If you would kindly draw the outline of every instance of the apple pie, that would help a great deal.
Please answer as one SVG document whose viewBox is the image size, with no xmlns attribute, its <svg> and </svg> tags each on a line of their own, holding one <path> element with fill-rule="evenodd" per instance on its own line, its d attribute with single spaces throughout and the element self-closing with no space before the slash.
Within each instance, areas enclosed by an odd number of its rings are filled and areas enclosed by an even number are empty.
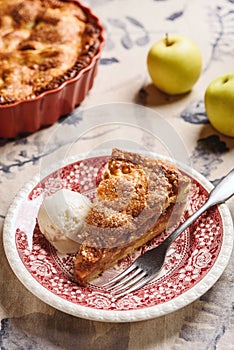
<svg viewBox="0 0 234 350">
<path fill-rule="evenodd" d="M 47 0 L 0 0 L 0 105 L 7 105 L 18 101 L 31 99 L 36 97 L 42 93 L 59 87 L 66 81 L 78 75 L 80 71 L 88 66 L 97 52 L 100 45 L 100 27 L 87 14 L 77 1 Z"/>
<path fill-rule="evenodd" d="M 84 286 L 105 270 L 112 266 L 127 255 L 148 242 L 168 228 L 178 223 L 186 204 L 191 179 L 184 175 L 173 165 L 168 162 L 138 154 L 117 149 L 113 149 L 102 179 L 98 186 L 95 200 L 87 215 L 82 237 L 83 241 L 75 257 L 74 272 L 74 278 L 77 283 Z"/>
</svg>

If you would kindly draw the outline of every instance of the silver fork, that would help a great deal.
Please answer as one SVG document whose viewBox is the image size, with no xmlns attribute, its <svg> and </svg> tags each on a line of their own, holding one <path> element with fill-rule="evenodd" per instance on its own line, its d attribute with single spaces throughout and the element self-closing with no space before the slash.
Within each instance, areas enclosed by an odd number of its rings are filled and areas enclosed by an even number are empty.
<svg viewBox="0 0 234 350">
<path fill-rule="evenodd" d="M 226 176 L 222 178 L 216 186 L 212 189 L 206 202 L 194 213 L 174 231 L 158 246 L 146 252 L 136 259 L 134 263 L 121 273 L 103 285 L 106 290 L 112 292 L 116 297 L 120 297 L 141 288 L 155 277 L 163 267 L 167 251 L 172 242 L 189 226 L 205 211 L 209 208 L 213 206 L 224 202 L 234 194 L 234 169 L 232 169 Z"/>
</svg>

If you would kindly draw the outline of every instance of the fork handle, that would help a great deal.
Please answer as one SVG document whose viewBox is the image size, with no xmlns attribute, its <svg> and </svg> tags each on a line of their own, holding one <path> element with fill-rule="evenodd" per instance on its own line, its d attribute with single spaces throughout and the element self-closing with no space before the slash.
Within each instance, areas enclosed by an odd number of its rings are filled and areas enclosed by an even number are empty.
<svg viewBox="0 0 234 350">
<path fill-rule="evenodd" d="M 205 211 L 213 205 L 222 203 L 231 197 L 234 193 L 234 169 L 232 169 L 226 176 L 222 178 L 216 186 L 212 189 L 206 202 L 195 212 L 184 222 L 174 231 L 172 232 L 170 236 L 167 237 L 163 243 L 167 246 L 169 246 L 185 229 L 189 226 Z"/>
<path fill-rule="evenodd" d="M 232 169 L 226 176 L 222 178 L 216 186 L 217 187 L 214 187 L 210 193 L 208 200 L 210 203 L 212 205 L 220 203 L 222 203 L 231 197 L 234 193 L 234 169 Z"/>
</svg>

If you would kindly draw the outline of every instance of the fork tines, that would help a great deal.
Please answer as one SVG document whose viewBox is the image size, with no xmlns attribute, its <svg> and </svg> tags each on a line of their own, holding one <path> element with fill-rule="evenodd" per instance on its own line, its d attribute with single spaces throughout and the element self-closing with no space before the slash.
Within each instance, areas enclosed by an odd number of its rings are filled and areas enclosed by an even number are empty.
<svg viewBox="0 0 234 350">
<path fill-rule="evenodd" d="M 147 272 L 142 270 L 142 269 L 134 264 L 128 268 L 118 275 L 103 285 L 103 287 L 106 287 L 107 292 L 112 292 L 114 295 L 119 297 L 129 293 L 138 289 L 147 282 Z"/>
</svg>

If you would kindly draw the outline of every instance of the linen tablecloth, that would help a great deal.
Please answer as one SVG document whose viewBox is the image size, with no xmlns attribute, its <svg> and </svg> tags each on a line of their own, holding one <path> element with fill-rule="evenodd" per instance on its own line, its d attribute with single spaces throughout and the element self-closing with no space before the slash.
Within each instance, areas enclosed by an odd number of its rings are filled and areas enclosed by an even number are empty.
<svg viewBox="0 0 234 350">
<path fill-rule="evenodd" d="M 234 0 L 194 0 L 188 1 L 182 0 L 90 0 L 84 2 L 98 15 L 105 28 L 106 43 L 103 49 L 98 72 L 92 89 L 81 105 L 76 108 L 77 112 L 99 105 L 122 102 L 138 104 L 157 112 L 172 127 L 183 142 L 193 168 L 199 172 L 214 184 L 234 166 L 234 138 L 224 136 L 212 128 L 205 113 L 204 100 L 205 89 L 212 80 L 219 76 L 234 70 Z M 197 300 L 182 309 L 162 317 L 134 323 L 107 323 L 82 319 L 64 313 L 53 308 L 37 298 L 21 284 L 11 269 L 5 256 L 1 233 L 0 259 L 0 316 L 1 320 L 0 343 L 1 349 L 11 350 L 24 349 L 108 349 L 149 350 L 162 349 L 223 350 L 234 349 L 234 264 L 233 253 L 225 271 L 212 288 Z M 27 136 L 10 140 L 0 139 L 0 218 L 1 232 L 8 208 L 23 184 L 39 173 L 43 165 L 49 163 L 53 153 L 63 147 L 67 140 L 66 135 L 82 126 L 83 120 L 79 113 L 79 118 L 68 119 L 63 118 L 54 125 Z M 201 76 L 190 93 L 180 96 L 168 96 L 157 90 L 152 84 L 147 71 L 146 58 L 149 49 L 154 42 L 162 38 L 166 33 L 177 33 L 188 36 L 194 40 L 201 49 L 203 60 L 203 68 Z M 234 214 L 234 200 L 228 200 L 229 211 Z M 64 131 L 64 138 L 54 138 L 58 129 Z M 49 142 L 53 135 L 53 144 Z"/>
</svg>

